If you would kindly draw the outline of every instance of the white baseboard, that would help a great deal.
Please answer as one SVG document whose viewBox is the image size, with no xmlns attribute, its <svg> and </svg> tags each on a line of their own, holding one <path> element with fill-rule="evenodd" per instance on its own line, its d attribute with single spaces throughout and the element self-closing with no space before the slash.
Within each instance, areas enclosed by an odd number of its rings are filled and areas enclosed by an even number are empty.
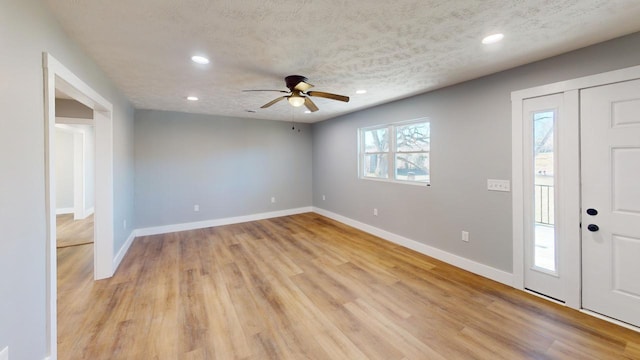
<svg viewBox="0 0 640 360">
<path fill-rule="evenodd" d="M 112 276 L 114 275 L 117 270 L 124 257 L 128 251 L 134 240 L 135 240 L 137 231 L 133 230 L 125 242 L 122 246 L 113 260 L 113 267 L 112 265 L 113 272 Z"/>
<path fill-rule="evenodd" d="M 442 250 L 408 238 L 372 226 L 329 211 L 320 208 L 314 207 L 313 211 L 319 214 L 353 227 L 384 239 L 434 258 L 476 274 L 513 287 L 513 274 L 474 261 Z"/>
<path fill-rule="evenodd" d="M 144 228 L 133 230 L 113 260 L 113 271 L 115 272 L 124 258 L 129 249 L 136 237 L 154 235 L 205 228 L 233 224 L 253 221 L 271 218 L 286 216 L 304 213 L 313 212 L 313 207 L 304 207 L 300 208 L 290 209 L 271 212 L 261 213 L 243 216 L 209 220 L 203 221 Z"/>
<path fill-rule="evenodd" d="M 76 218 L 73 219 L 75 220 L 81 220 L 85 219 L 91 215 L 94 214 L 95 210 L 94 207 L 92 207 L 88 209 L 82 209 L 81 213 L 79 214 L 80 216 Z"/>
<path fill-rule="evenodd" d="M 397 244 L 424 254 L 465 270 L 509 286 L 514 286 L 514 278 L 513 274 L 474 261 L 419 242 L 375 227 L 359 221 L 316 207 L 304 207 L 243 216 L 186 223 L 138 229 L 133 231 L 118 252 L 113 261 L 114 274 L 136 237 L 190 230 L 240 223 L 310 212 L 314 212 Z M 635 331 L 640 332 L 640 328 L 600 315 L 584 309 L 580 309 L 581 312 L 597 317 Z"/>
<path fill-rule="evenodd" d="M 94 213 L 95 211 L 94 207 L 87 209 L 82 209 L 82 212 L 78 218 L 73 218 L 76 220 L 80 220 L 84 219 Z M 69 214 L 74 214 L 75 216 L 75 208 L 57 208 L 56 211 L 56 215 Z"/>
<path fill-rule="evenodd" d="M 313 211 L 313 207 L 303 207 L 301 208 L 289 209 L 285 210 L 255 214 L 243 216 L 225 218 L 208 220 L 203 221 L 151 227 L 144 228 L 136 230 L 136 236 L 144 236 L 168 233 L 174 232 L 191 230 L 239 223 L 247 222 L 271 218 L 286 216 L 304 213 Z"/>
<path fill-rule="evenodd" d="M 161 234 L 205 228 L 240 223 L 310 212 L 314 212 L 405 247 L 419 252 L 476 274 L 513 287 L 513 274 L 474 261 L 442 250 L 425 244 L 372 226 L 320 208 L 314 207 L 303 207 L 299 208 L 234 217 L 152 227 L 143 228 L 133 231 L 114 259 L 114 272 L 124 257 L 135 237 Z"/>
<path fill-rule="evenodd" d="M 609 322 L 636 332 L 640 333 L 640 327 L 637 327 L 628 323 L 623 322 L 613 318 L 608 317 L 592 311 L 585 309 L 580 309 L 579 311 L 586 314 L 600 319 Z"/>
</svg>

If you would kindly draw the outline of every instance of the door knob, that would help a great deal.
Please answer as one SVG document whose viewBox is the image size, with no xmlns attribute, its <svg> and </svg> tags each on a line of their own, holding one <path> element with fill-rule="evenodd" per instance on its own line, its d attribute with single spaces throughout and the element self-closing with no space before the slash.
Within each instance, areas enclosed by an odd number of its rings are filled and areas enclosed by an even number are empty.
<svg viewBox="0 0 640 360">
<path fill-rule="evenodd" d="M 598 214 L 598 211 L 596 209 L 590 208 L 586 210 L 586 213 L 589 215 L 594 216 Z"/>
<path fill-rule="evenodd" d="M 594 224 L 589 224 L 587 228 L 589 231 L 593 232 L 597 232 L 599 230 L 599 226 Z"/>
</svg>

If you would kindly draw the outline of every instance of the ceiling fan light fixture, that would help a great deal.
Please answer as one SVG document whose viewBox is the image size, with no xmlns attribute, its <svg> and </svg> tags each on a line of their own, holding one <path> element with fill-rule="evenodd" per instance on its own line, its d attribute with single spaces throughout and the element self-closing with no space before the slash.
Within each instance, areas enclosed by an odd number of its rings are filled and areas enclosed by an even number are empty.
<svg viewBox="0 0 640 360">
<path fill-rule="evenodd" d="M 288 97 L 288 102 L 294 107 L 299 107 L 305 104 L 305 98 L 303 97 L 291 95 L 291 96 Z"/>
</svg>

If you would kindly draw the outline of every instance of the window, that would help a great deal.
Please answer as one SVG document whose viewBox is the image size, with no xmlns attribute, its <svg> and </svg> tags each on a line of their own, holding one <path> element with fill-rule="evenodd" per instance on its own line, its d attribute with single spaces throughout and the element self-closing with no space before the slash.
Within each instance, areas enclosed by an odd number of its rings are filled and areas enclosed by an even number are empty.
<svg viewBox="0 0 640 360">
<path fill-rule="evenodd" d="M 430 141 L 430 123 L 424 119 L 407 122 L 359 129 L 360 173 L 361 178 L 375 179 L 402 182 L 424 183 L 428 184 L 430 180 L 429 163 Z"/>
<path fill-rule="evenodd" d="M 533 206 L 534 218 L 534 254 L 533 265 L 556 274 L 557 257 L 556 253 L 557 243 L 555 237 L 555 195 L 554 190 L 555 186 L 554 171 L 555 167 L 554 162 L 554 130 L 557 118 L 556 111 L 551 110 L 533 112 L 533 164 L 529 165 L 533 167 L 534 202 Z"/>
</svg>

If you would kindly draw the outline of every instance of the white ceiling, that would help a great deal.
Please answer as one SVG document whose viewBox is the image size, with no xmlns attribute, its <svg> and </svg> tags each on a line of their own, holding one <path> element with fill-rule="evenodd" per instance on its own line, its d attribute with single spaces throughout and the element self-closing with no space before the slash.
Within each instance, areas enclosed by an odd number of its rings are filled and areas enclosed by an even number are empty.
<svg viewBox="0 0 640 360">
<path fill-rule="evenodd" d="M 365 1 L 331 0 L 112 0 L 108 1 L 46 0 L 64 28 L 101 67 L 137 108 L 165 110 L 278 120 L 313 122 L 464 81 L 555 55 L 640 30 L 640 0 L 376 0 Z M 305 75 L 317 90 L 351 96 L 349 104 L 315 97 L 319 112 L 304 115 L 304 108 L 293 108 L 284 101 L 263 110 L 260 106 L 281 95 L 275 92 L 243 93 L 243 89 L 286 89 L 283 77 L 294 74 Z M 481 45 L 483 36 L 501 31 L 506 36 L 501 43 L 491 46 Z M 211 64 L 203 66 L 191 62 L 190 58 L 194 53 L 211 57 Z M 191 103 L 185 100 L 187 95 L 197 95 L 201 101 Z M 355 95 L 356 89 L 367 89 L 367 95 Z"/>
</svg>

